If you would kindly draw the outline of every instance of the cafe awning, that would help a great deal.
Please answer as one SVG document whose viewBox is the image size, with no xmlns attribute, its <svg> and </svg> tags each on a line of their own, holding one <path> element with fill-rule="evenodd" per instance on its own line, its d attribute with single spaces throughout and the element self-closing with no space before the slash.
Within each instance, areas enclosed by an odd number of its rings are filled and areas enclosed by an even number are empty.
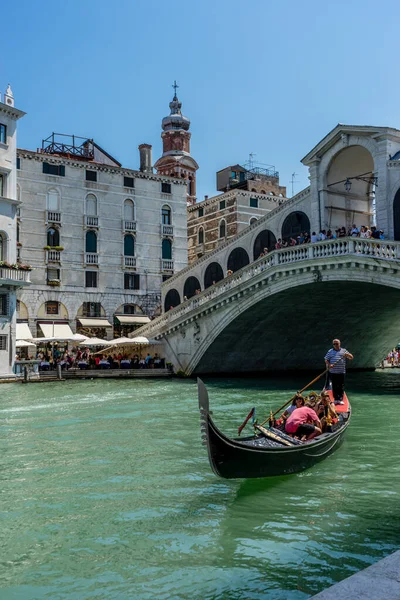
<svg viewBox="0 0 400 600">
<path fill-rule="evenodd" d="M 73 336 L 73 332 L 68 324 L 52 323 L 48 323 L 38 322 L 45 338 L 54 338 L 68 340 Z"/>
<path fill-rule="evenodd" d="M 19 340 L 29 340 L 33 339 L 32 333 L 31 332 L 27 323 L 17 323 L 16 326 L 16 339 Z"/>
<path fill-rule="evenodd" d="M 101 328 L 106 327 L 112 327 L 112 326 L 108 321 L 107 319 L 95 318 L 79 318 L 78 321 L 82 326 L 87 327 L 97 327 Z"/>
<path fill-rule="evenodd" d="M 121 324 L 140 324 L 142 325 L 150 322 L 150 318 L 146 316 L 130 315 L 115 315 L 115 317 L 120 323 Z"/>
</svg>

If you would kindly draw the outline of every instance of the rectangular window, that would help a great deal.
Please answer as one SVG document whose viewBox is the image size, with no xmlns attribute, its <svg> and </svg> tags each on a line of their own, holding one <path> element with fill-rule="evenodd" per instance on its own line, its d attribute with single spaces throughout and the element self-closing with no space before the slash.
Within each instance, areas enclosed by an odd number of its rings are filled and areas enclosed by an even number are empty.
<svg viewBox="0 0 400 600">
<path fill-rule="evenodd" d="M 20 157 L 17 157 L 16 163 L 16 167 L 19 171 L 21 168 L 21 161 Z"/>
<path fill-rule="evenodd" d="M 55 301 L 48 301 L 46 304 L 46 314 L 51 315 L 58 315 L 59 311 L 59 303 Z"/>
<path fill-rule="evenodd" d="M 8 316 L 8 294 L 0 294 L 0 316 Z"/>
<path fill-rule="evenodd" d="M 163 275 L 162 277 L 162 281 L 164 282 L 168 280 L 170 278 L 171 278 L 172 275 Z"/>
<path fill-rule="evenodd" d="M 3 197 L 4 193 L 4 189 L 5 177 L 4 175 L 0 174 L 0 197 Z"/>
<path fill-rule="evenodd" d="M 0 335 L 0 350 L 2 350 L 6 351 L 7 349 L 7 336 L 5 335 Z"/>
<path fill-rule="evenodd" d="M 161 192 L 164 193 L 170 194 L 171 192 L 171 184 L 169 183 L 161 183 Z"/>
<path fill-rule="evenodd" d="M 253 208 L 258 208 L 258 198 L 250 198 L 250 207 Z"/>
<path fill-rule="evenodd" d="M 7 126 L 3 124 L 0 124 L 0 142 L 4 144 L 8 143 L 7 142 Z"/>
<path fill-rule="evenodd" d="M 85 274 L 85 287 L 88 288 L 97 288 L 97 278 L 98 274 L 97 271 L 86 271 Z"/>
<path fill-rule="evenodd" d="M 203 217 L 204 215 L 204 210 L 203 208 L 199 208 L 198 211 L 198 217 Z"/>
<path fill-rule="evenodd" d="M 135 306 L 133 305 L 124 305 L 124 314 L 131 315 L 135 314 Z"/>
<path fill-rule="evenodd" d="M 219 206 L 220 210 L 221 210 L 225 209 L 226 205 L 226 201 L 225 200 L 221 200 L 223 201 L 220 201 Z"/>
<path fill-rule="evenodd" d="M 124 187 L 130 188 L 134 188 L 134 178 L 130 177 L 124 177 Z"/>
<path fill-rule="evenodd" d="M 97 171 L 90 170 L 86 170 L 86 181 L 90 181 L 95 182 L 97 181 Z"/>
<path fill-rule="evenodd" d="M 140 288 L 140 276 L 137 274 L 124 273 L 124 289 L 133 290 L 139 290 Z"/>
<path fill-rule="evenodd" d="M 44 162 L 43 165 L 43 174 L 48 174 L 60 176 L 65 176 L 65 166 L 63 165 L 51 164 Z"/>
<path fill-rule="evenodd" d="M 101 304 L 98 302 L 84 302 L 83 305 L 83 316 L 86 317 L 91 317 L 95 318 L 101 316 Z"/>
<path fill-rule="evenodd" d="M 54 268 L 48 268 L 47 271 L 47 281 L 60 281 L 60 269 Z"/>
</svg>

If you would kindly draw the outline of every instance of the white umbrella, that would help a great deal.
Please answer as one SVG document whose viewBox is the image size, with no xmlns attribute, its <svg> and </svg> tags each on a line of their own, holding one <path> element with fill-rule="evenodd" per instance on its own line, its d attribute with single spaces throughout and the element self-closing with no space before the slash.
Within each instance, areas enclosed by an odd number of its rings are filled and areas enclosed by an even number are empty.
<svg viewBox="0 0 400 600">
<path fill-rule="evenodd" d="M 83 341 L 87 339 L 89 339 L 88 336 L 83 335 L 78 333 L 73 333 L 68 339 L 71 341 Z"/>
<path fill-rule="evenodd" d="M 130 338 L 130 342 L 131 344 L 140 345 L 149 345 L 150 343 L 149 339 L 147 337 L 141 336 L 137 336 L 139 337 Z"/>
<path fill-rule="evenodd" d="M 132 344 L 132 339 L 131 339 L 127 337 L 121 337 L 112 340 L 111 339 L 109 343 L 113 345 L 119 345 Z"/>
<path fill-rule="evenodd" d="M 30 342 L 23 340 L 17 340 L 16 343 L 16 348 L 29 347 L 36 347 L 36 344 L 32 342 Z"/>
<path fill-rule="evenodd" d="M 93 337 L 95 338 L 89 338 L 79 343 L 80 346 L 90 347 L 91 346 L 98 346 L 102 345 L 103 346 L 107 346 L 110 344 L 110 340 L 103 340 L 99 338 Z"/>
</svg>

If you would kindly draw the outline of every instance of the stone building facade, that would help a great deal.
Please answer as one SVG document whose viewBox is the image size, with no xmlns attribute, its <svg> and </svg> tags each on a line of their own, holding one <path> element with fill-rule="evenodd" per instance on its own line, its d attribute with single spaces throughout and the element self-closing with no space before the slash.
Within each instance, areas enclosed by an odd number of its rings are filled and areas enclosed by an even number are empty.
<svg viewBox="0 0 400 600">
<path fill-rule="evenodd" d="M 140 145 L 140 171 L 125 168 L 92 140 L 53 135 L 43 142 L 40 151 L 18 150 L 18 182 L 21 205 L 19 221 L 19 259 L 34 266 L 31 288 L 20 293 L 18 321 L 28 325 L 34 337 L 66 334 L 72 331 L 109 338 L 127 334 L 160 312 L 160 290 L 162 281 L 187 265 L 187 243 L 186 182 L 180 178 L 152 174 L 151 145 Z"/>
<path fill-rule="evenodd" d="M 271 191 L 267 193 L 259 193 L 236 188 L 214 197 L 206 199 L 193 206 L 188 207 L 188 259 L 190 264 L 205 254 L 212 251 L 228 240 L 232 239 L 243 230 L 254 223 L 260 218 L 284 203 L 288 199 Z M 276 240 L 271 237 L 267 245 L 271 248 Z M 279 190 L 279 185 L 275 191 Z"/>
<path fill-rule="evenodd" d="M 13 93 L 9 85 L 2 101 L 0 95 L 0 377 L 9 376 L 12 372 L 15 354 L 16 326 L 16 293 L 19 288 L 29 284 L 30 272 L 17 263 L 16 247 L 17 241 L 17 215 L 19 204 L 17 193 L 17 177 L 16 150 L 17 122 L 25 113 L 15 108 Z"/>
</svg>

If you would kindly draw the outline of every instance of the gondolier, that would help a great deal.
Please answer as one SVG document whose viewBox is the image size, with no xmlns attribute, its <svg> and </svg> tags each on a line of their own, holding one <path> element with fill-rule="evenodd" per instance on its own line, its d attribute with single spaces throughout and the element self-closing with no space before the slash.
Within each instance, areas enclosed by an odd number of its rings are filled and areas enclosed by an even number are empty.
<svg viewBox="0 0 400 600">
<path fill-rule="evenodd" d="M 346 369 L 346 359 L 352 360 L 354 358 L 352 354 L 347 351 L 346 349 L 341 347 L 341 343 L 339 339 L 334 339 L 332 343 L 333 347 L 328 351 L 324 358 L 325 360 L 326 366 L 329 370 L 329 375 L 332 385 L 332 390 L 335 404 L 343 404 L 344 384 Z"/>
</svg>

